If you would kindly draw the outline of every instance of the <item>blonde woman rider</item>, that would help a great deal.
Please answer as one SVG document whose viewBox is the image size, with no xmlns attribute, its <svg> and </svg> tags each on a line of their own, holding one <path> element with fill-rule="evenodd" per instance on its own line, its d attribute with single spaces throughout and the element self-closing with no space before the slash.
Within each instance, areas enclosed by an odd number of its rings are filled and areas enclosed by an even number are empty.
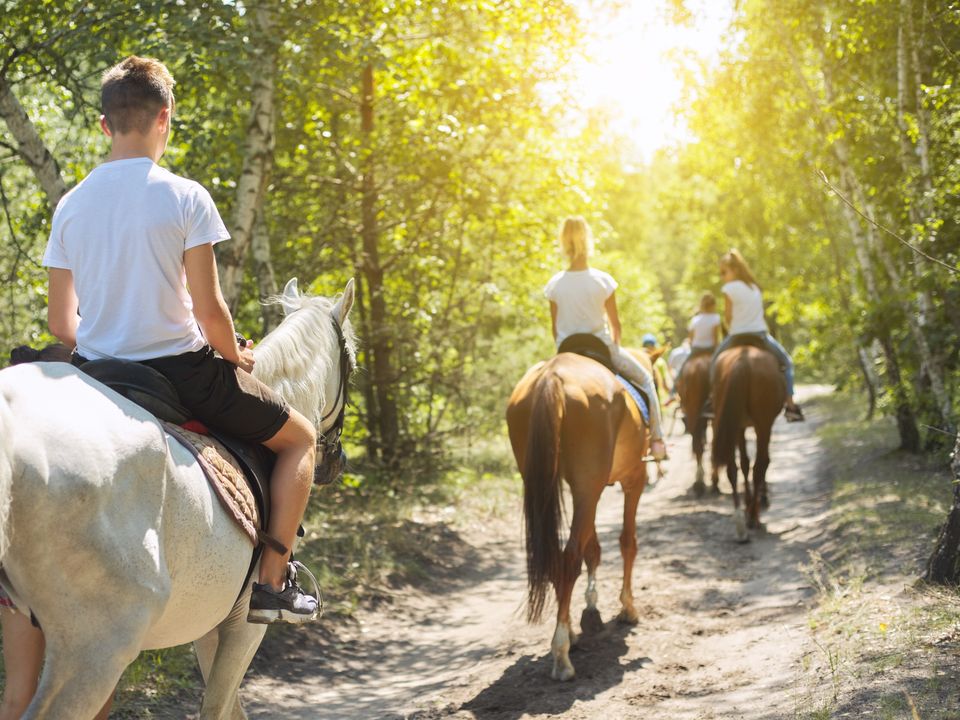
<svg viewBox="0 0 960 720">
<path fill-rule="evenodd" d="M 553 276 L 546 286 L 545 294 L 550 303 L 553 336 L 558 347 L 569 336 L 582 333 L 595 335 L 608 346 L 613 364 L 617 371 L 644 390 L 650 401 L 651 453 L 655 459 L 662 459 L 667 455 L 663 440 L 660 410 L 653 378 L 649 371 L 620 346 L 621 330 L 615 294 L 618 284 L 608 273 L 589 267 L 588 258 L 592 251 L 592 235 L 586 222 L 581 216 L 567 218 L 564 222 L 559 237 L 562 252 L 569 262 L 569 268 Z"/>
<path fill-rule="evenodd" d="M 801 410 L 794 401 L 794 363 L 788 352 L 769 333 L 764 317 L 764 310 L 761 290 L 742 255 L 734 248 L 720 258 L 720 274 L 724 283 L 722 290 L 725 301 L 725 320 L 730 333 L 717 348 L 713 356 L 713 360 L 729 346 L 735 336 L 745 334 L 756 335 L 764 341 L 767 347 L 778 359 L 785 372 L 787 387 L 787 399 L 785 405 L 785 417 L 790 422 L 803 421 L 804 417 Z M 711 381 L 713 377 L 713 367 L 711 367 Z"/>
</svg>

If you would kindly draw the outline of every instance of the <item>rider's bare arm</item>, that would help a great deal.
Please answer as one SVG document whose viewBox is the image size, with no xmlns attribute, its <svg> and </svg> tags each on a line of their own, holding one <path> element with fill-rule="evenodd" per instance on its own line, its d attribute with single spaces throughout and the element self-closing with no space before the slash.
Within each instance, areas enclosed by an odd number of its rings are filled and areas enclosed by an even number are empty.
<svg viewBox="0 0 960 720">
<path fill-rule="evenodd" d="M 619 345 L 621 336 L 621 327 L 619 319 L 615 293 L 614 291 L 605 302 L 605 308 L 608 318 L 612 339 L 614 343 Z"/>
<path fill-rule="evenodd" d="M 551 321 L 553 339 L 556 341 L 557 337 L 557 328 L 556 326 L 557 320 L 558 307 L 555 301 L 550 301 Z"/>
<path fill-rule="evenodd" d="M 241 349 L 238 345 L 231 315 L 221 292 L 219 282 L 215 256 L 212 244 L 205 244 L 187 250 L 184 255 L 184 264 L 188 287 L 194 305 L 193 312 L 208 343 L 226 360 L 249 372 L 253 369 L 254 361 L 252 351 L 248 348 Z"/>
<path fill-rule="evenodd" d="M 79 322 L 78 309 L 78 300 L 75 290 L 72 272 L 67 269 L 50 267 L 49 272 L 48 311 L 48 325 L 51 333 L 66 346 L 72 349 L 76 346 L 76 333 Z"/>
<path fill-rule="evenodd" d="M 727 293 L 724 293 L 724 318 L 726 327 L 729 328 L 732 321 L 733 302 Z"/>
</svg>

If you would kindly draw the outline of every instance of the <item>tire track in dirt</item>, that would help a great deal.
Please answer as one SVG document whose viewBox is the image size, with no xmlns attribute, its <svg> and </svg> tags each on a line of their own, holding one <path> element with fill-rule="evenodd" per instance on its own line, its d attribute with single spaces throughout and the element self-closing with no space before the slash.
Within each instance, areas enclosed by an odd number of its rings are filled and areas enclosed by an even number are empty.
<svg viewBox="0 0 960 720">
<path fill-rule="evenodd" d="M 818 467 L 819 447 L 813 430 L 822 419 L 812 412 L 807 423 L 776 423 L 769 476 L 771 507 L 763 517 L 768 529 L 744 546 L 733 542 L 732 504 L 726 479 L 720 479 L 724 495 L 697 500 L 687 493 L 694 476 L 689 437 L 671 437 L 668 476 L 645 492 L 638 511 L 638 555 L 633 578 L 641 619 L 634 628 L 608 621 L 599 635 L 584 636 L 570 655 L 578 676 L 564 685 L 550 680 L 549 646 L 553 623 L 528 627 L 522 617 L 525 581 L 520 518 L 464 533 L 468 546 L 455 576 L 434 582 L 429 588 L 404 590 L 393 605 L 358 614 L 357 623 L 305 633 L 282 633 L 262 650 L 244 684 L 243 696 L 250 717 L 280 720 L 338 718 L 518 720 L 535 717 L 592 718 L 757 719 L 793 717 L 798 709 L 791 690 L 807 643 L 806 612 L 813 593 L 800 568 L 819 541 L 829 484 Z M 597 512 L 603 559 L 599 571 L 599 608 L 605 620 L 616 616 L 622 569 L 618 547 L 623 496 L 617 487 L 606 490 Z M 583 609 L 584 579 L 575 588 L 574 617 Z M 806 387 L 800 398 L 828 390 Z"/>
</svg>

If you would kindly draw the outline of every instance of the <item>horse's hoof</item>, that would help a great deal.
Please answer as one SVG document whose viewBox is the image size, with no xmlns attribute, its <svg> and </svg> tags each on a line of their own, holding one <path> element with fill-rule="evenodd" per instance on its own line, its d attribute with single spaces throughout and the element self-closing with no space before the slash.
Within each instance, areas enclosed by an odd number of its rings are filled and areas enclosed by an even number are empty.
<svg viewBox="0 0 960 720">
<path fill-rule="evenodd" d="M 701 481 L 697 480 L 693 485 L 692 488 L 694 495 L 698 498 L 702 498 L 705 492 L 706 488 L 705 484 Z"/>
<path fill-rule="evenodd" d="M 582 632 L 586 635 L 600 633 L 603 629 L 603 622 L 599 611 L 595 608 L 584 608 L 581 618 L 580 625 Z"/>
<path fill-rule="evenodd" d="M 639 617 L 637 611 L 634 609 L 623 608 L 616 618 L 618 623 L 628 625 L 637 625 L 639 621 Z"/>
<path fill-rule="evenodd" d="M 711 494 L 715 497 L 719 496 L 720 492 L 718 484 L 716 484 L 711 486 Z"/>
<path fill-rule="evenodd" d="M 760 504 L 762 509 L 766 510 L 770 508 L 770 503 L 769 498 L 764 494 L 760 499 Z"/>
<path fill-rule="evenodd" d="M 734 513 L 735 538 L 738 543 L 745 543 L 749 541 L 749 536 L 747 528 L 747 522 L 745 514 L 742 509 L 737 509 Z"/>
<path fill-rule="evenodd" d="M 555 661 L 551 675 L 552 679 L 564 682 L 571 680 L 575 677 L 575 671 L 573 667 L 569 662 L 565 665 L 559 663 Z"/>
</svg>

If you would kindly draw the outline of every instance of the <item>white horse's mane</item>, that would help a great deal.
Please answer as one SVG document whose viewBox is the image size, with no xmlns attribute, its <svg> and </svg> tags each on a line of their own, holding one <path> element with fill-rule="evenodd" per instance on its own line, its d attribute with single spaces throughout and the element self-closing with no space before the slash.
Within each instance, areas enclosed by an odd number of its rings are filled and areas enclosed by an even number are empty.
<svg viewBox="0 0 960 720">
<path fill-rule="evenodd" d="M 277 296 L 266 299 L 265 304 L 283 303 L 287 315 L 281 324 L 264 338 L 254 349 L 256 361 L 254 375 L 277 392 L 293 407 L 310 419 L 319 430 L 326 401 L 326 383 L 336 375 L 333 382 L 339 382 L 337 365 L 340 353 L 337 336 L 332 323 L 339 321 L 334 315 L 336 302 L 326 297 L 301 295 L 293 299 L 289 296 Z M 344 321 L 342 328 L 351 365 L 355 364 L 355 337 L 349 321 Z"/>
</svg>

